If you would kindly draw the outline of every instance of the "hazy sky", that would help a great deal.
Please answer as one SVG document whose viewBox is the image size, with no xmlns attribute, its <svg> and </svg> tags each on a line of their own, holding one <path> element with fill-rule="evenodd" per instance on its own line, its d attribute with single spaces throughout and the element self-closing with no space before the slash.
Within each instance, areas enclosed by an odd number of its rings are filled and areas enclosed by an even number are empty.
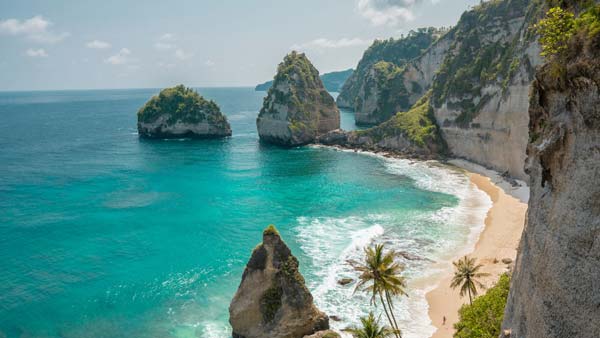
<svg viewBox="0 0 600 338">
<path fill-rule="evenodd" d="M 426 26 L 447 26 L 455 24 L 462 12 L 480 0 L 186 0 L 179 1 L 129 0 L 76 0 L 70 1 L 50 0 L 0 0 L 0 90 L 164 87 L 180 83 L 190 86 L 247 86 L 271 79 L 279 62 L 292 48 L 304 51 L 321 73 L 355 67 L 363 52 L 375 38 L 397 37 L 411 29 Z"/>
</svg>

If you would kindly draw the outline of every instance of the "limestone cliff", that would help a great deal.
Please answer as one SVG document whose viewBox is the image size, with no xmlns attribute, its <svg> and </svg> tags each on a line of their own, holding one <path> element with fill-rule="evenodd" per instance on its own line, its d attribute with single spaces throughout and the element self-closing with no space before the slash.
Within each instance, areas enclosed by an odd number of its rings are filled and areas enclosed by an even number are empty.
<svg viewBox="0 0 600 338">
<path fill-rule="evenodd" d="M 543 5 L 541 0 L 501 0 L 485 2 L 464 13 L 453 31 L 453 40 L 433 84 L 432 103 L 435 117 L 452 154 L 470 160 L 520 179 L 527 180 L 524 170 L 525 150 L 528 138 L 528 93 L 535 69 L 542 61 L 536 37 L 532 30 L 532 26 L 543 12 Z"/>
<path fill-rule="evenodd" d="M 359 63 L 355 72 L 345 83 L 337 99 L 338 106 L 354 109 L 356 124 L 376 124 L 386 121 L 400 111 L 408 110 L 428 89 L 435 71 L 443 59 L 444 53 L 445 40 L 440 44 L 434 43 L 444 31 L 433 28 L 423 28 L 416 31 L 411 31 L 407 36 L 400 39 L 377 40 L 365 52 Z M 423 71 L 415 71 L 416 67 L 422 67 Z M 414 62 L 414 67 L 408 65 Z"/>
<path fill-rule="evenodd" d="M 269 226 L 263 233 L 263 242 L 255 248 L 243 274 L 242 280 L 229 308 L 230 318 L 234 338 L 301 338 L 329 328 L 329 319 L 325 314 L 319 311 L 313 303 L 313 298 L 306 286 L 303 278 L 298 269 L 298 262 L 273 226 Z"/>
<path fill-rule="evenodd" d="M 137 113 L 137 126 L 140 137 L 151 138 L 214 138 L 231 136 L 231 128 L 226 118 L 221 112 L 216 103 L 206 100 L 191 88 L 187 88 L 182 85 L 162 90 L 159 94 L 151 98 Z"/>
<path fill-rule="evenodd" d="M 317 71 L 304 54 L 293 52 L 286 56 L 278 68 L 273 85 L 269 90 L 257 119 L 257 128 L 261 140 L 285 146 L 295 146 L 307 144 L 313 142 L 319 135 L 340 127 L 340 118 L 339 111 L 332 97 L 325 89 Z"/>
<path fill-rule="evenodd" d="M 544 66 L 537 74 L 532 86 L 529 110 L 530 141 L 527 147 L 527 170 L 531 179 L 531 192 L 527 222 L 520 245 L 503 324 L 504 337 L 516 338 L 600 337 L 600 184 L 600 78 L 600 29 L 595 36 L 581 32 L 570 42 L 566 61 L 561 59 Z M 596 9 L 596 29 L 600 28 L 600 7 Z"/>
</svg>

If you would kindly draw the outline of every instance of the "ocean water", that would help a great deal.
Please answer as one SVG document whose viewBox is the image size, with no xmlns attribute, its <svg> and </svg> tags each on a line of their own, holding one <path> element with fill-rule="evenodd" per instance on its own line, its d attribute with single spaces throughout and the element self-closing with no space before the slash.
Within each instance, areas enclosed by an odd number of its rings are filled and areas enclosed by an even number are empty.
<svg viewBox="0 0 600 338">
<path fill-rule="evenodd" d="M 153 141 L 140 140 L 136 132 L 136 110 L 158 89 L 0 93 L 0 337 L 230 337 L 227 309 L 253 247 L 260 242 L 262 228 L 273 222 L 300 261 L 302 271 L 320 309 L 343 320 L 331 324 L 338 329 L 357 323 L 359 316 L 373 310 L 366 297 L 336 283 L 339 278 L 355 276 L 344 261 L 361 257 L 363 246 L 377 241 L 420 258 L 405 261 L 410 297 L 397 300 L 396 312 L 406 337 L 427 337 L 434 331 L 427 316 L 426 290 L 434 286 L 440 263 L 453 257 L 475 240 L 490 202 L 486 195 L 473 187 L 463 173 L 438 164 L 389 159 L 380 156 L 316 147 L 285 149 L 259 144 L 254 122 L 265 94 L 248 88 L 199 88 L 199 93 L 218 102 L 231 123 L 234 137 L 222 140 L 194 141 L 187 140 Z M 342 127 L 355 129 L 351 112 L 342 111 Z"/>
</svg>

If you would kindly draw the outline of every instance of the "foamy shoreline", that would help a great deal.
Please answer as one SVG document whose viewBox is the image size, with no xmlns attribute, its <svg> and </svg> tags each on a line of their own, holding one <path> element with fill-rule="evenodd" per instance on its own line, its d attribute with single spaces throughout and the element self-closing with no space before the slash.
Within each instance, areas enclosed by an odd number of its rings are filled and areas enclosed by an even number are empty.
<svg viewBox="0 0 600 338">
<path fill-rule="evenodd" d="M 466 202 L 465 210 L 470 210 L 469 222 L 474 222 L 468 239 L 463 246 L 457 248 L 435 263 L 431 268 L 432 273 L 418 279 L 409 281 L 409 288 L 414 292 L 425 295 L 430 323 L 433 328 L 430 332 L 423 332 L 423 337 L 428 336 L 435 338 L 451 338 L 454 332 L 453 325 L 458 319 L 458 308 L 469 300 L 460 298 L 457 290 L 452 290 L 449 286 L 453 273 L 452 261 L 464 255 L 475 256 L 484 266 L 483 270 L 491 275 L 482 281 L 486 287 L 492 286 L 501 274 L 507 271 L 507 265 L 500 262 L 504 258 L 509 258 L 514 261 L 516 252 L 523 228 L 530 188 L 522 181 L 516 181 L 518 185 L 514 186 L 497 172 L 461 159 L 453 159 L 445 163 L 433 160 L 415 160 L 399 156 L 393 153 L 358 150 L 337 147 L 318 145 L 314 147 L 332 148 L 336 150 L 392 159 L 405 160 L 411 163 L 423 163 L 434 166 L 440 164 L 448 169 L 455 167 L 466 174 L 474 188 L 484 193 L 492 201 L 488 203 L 477 199 L 476 194 L 469 196 L 472 200 Z M 479 214 L 482 207 L 486 209 L 483 216 Z M 442 323 L 445 315 L 446 323 Z"/>
<path fill-rule="evenodd" d="M 518 246 L 523 229 L 527 207 L 528 188 L 526 185 L 519 187 L 512 187 L 496 173 L 462 160 L 453 162 L 468 170 L 477 170 L 483 174 L 469 172 L 468 175 L 472 184 L 489 195 L 493 203 L 486 216 L 485 227 L 479 236 L 474 250 L 468 255 L 477 258 L 478 262 L 484 265 L 482 271 L 491 275 L 481 280 L 486 287 L 492 286 L 498 279 L 500 275 L 508 270 L 507 264 L 502 263 L 502 259 L 509 258 L 514 262 Z M 437 331 L 430 337 L 435 338 L 451 338 L 454 332 L 453 324 L 458 321 L 458 309 L 469 300 L 459 297 L 458 290 L 450 289 L 450 282 L 453 275 L 451 264 L 446 273 L 440 280 L 437 287 L 427 293 L 426 297 L 429 304 L 429 315 Z M 487 172 L 491 177 L 483 176 Z M 444 325 L 443 317 L 447 317 Z M 500 187 L 504 187 L 510 194 Z"/>
</svg>

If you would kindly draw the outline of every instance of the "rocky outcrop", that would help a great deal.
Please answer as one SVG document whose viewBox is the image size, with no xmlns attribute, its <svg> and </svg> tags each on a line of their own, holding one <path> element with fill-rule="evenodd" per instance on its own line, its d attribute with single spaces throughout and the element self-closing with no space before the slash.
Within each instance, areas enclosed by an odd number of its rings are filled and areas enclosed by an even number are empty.
<svg viewBox="0 0 600 338">
<path fill-rule="evenodd" d="M 328 330 L 324 330 L 326 331 L 320 331 L 314 334 L 303 337 L 305 338 L 341 338 L 341 336 L 337 333 L 334 331 Z"/>
<path fill-rule="evenodd" d="M 298 262 L 273 226 L 269 226 L 263 233 L 263 242 L 255 248 L 243 274 L 242 280 L 229 308 L 230 318 L 234 338 L 299 338 L 329 329 L 329 318 L 315 307 L 311 294 L 305 285 L 304 279 L 298 270 Z"/>
<path fill-rule="evenodd" d="M 542 14 L 543 3 L 539 0 L 504 0 L 486 2 L 463 14 L 453 31 L 453 41 L 434 81 L 432 101 L 435 117 L 451 152 L 454 156 L 464 158 L 501 172 L 508 172 L 511 177 L 528 180 L 524 171 L 525 151 L 528 138 L 528 95 L 535 68 L 541 64 L 540 50 L 532 26 Z"/>
<path fill-rule="evenodd" d="M 340 127 L 340 118 L 339 111 L 332 97 L 325 89 L 317 71 L 304 54 L 293 52 L 285 57 L 283 62 L 279 65 L 277 74 L 274 79 L 273 85 L 270 89 L 257 119 L 258 132 L 261 140 L 285 146 L 297 146 L 311 143 L 320 135 Z"/>
<path fill-rule="evenodd" d="M 439 133 L 429 101 L 429 94 L 427 94 L 407 112 L 400 112 L 387 121 L 375 127 L 364 130 L 347 132 L 342 130 L 336 130 L 319 137 L 318 142 L 324 145 L 335 146 L 373 151 L 386 151 L 408 156 L 423 158 L 438 158 L 446 154 L 446 146 Z"/>
<path fill-rule="evenodd" d="M 355 113 L 356 124 L 377 124 L 386 121 L 400 111 L 408 110 L 429 88 L 435 72 L 443 60 L 449 39 L 443 38 L 437 40 L 445 31 L 432 28 L 424 28 L 409 33 L 406 37 L 396 40 L 392 39 L 375 42 L 364 54 L 360 61 L 354 74 L 346 82 L 337 99 L 338 106 L 354 109 Z"/>
<path fill-rule="evenodd" d="M 530 141 L 527 148 L 527 170 L 529 174 L 531 192 L 526 226 L 522 237 L 503 323 L 504 337 L 519 338 L 600 337 L 600 184 L 600 79 L 600 34 L 594 38 L 580 33 L 569 46 L 569 55 L 566 62 L 561 59 L 544 66 L 538 73 L 532 87 L 529 110 Z"/>
<path fill-rule="evenodd" d="M 170 138 L 217 138 L 231 136 L 231 128 L 226 118 L 221 112 L 216 103 L 206 100 L 195 91 L 182 85 L 162 90 L 158 95 L 152 97 L 137 113 L 137 126 L 140 137 L 161 139 Z"/>
</svg>

